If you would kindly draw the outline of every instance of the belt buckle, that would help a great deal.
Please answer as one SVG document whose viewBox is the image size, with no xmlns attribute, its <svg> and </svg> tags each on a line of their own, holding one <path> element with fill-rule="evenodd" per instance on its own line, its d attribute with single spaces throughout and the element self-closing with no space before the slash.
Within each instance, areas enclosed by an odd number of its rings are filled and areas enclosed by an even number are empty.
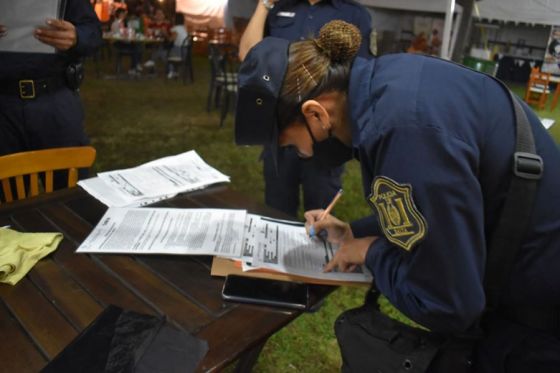
<svg viewBox="0 0 560 373">
<path fill-rule="evenodd" d="M 21 99 L 34 99 L 36 96 L 35 85 L 33 80 L 19 80 L 19 95 Z M 30 90 L 31 92 L 28 91 Z"/>
</svg>

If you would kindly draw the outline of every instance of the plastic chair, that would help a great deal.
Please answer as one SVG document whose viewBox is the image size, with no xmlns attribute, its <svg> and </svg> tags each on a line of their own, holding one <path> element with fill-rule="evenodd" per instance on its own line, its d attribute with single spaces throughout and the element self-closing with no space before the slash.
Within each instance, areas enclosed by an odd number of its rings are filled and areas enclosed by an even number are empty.
<svg viewBox="0 0 560 373">
<path fill-rule="evenodd" d="M 536 104 L 539 109 L 544 109 L 547 100 L 550 93 L 549 85 L 550 81 L 550 74 L 548 73 L 541 72 L 539 67 L 532 68 L 528 83 L 524 100 L 528 104 Z"/>
<path fill-rule="evenodd" d="M 211 110 L 213 103 L 215 108 L 220 107 L 221 98 L 223 97 L 223 90 L 227 88 L 233 82 L 237 83 L 237 70 L 228 68 L 228 60 L 233 53 L 237 53 L 237 49 L 234 45 L 228 44 L 209 44 L 209 57 L 211 74 L 207 99 L 207 112 Z"/>
<path fill-rule="evenodd" d="M 223 59 L 223 64 L 225 73 L 224 78 L 223 91 L 220 100 L 220 107 L 221 111 L 220 116 L 220 127 L 222 127 L 225 119 L 230 108 L 230 101 L 233 101 L 235 108 L 235 100 L 237 99 L 238 73 L 240 63 L 237 48 L 231 48 L 225 52 Z"/>
<path fill-rule="evenodd" d="M 0 179 L 5 202 L 10 202 L 14 200 L 14 195 L 11 188 L 15 186 L 18 200 L 38 195 L 41 189 L 39 180 L 41 175 L 44 192 L 48 193 L 53 191 L 53 171 L 68 170 L 68 187 L 73 187 L 77 184 L 78 176 L 78 168 L 87 168 L 91 167 L 95 160 L 96 154 L 96 150 L 90 146 L 77 147 L 55 148 L 50 149 L 24 152 L 17 153 L 0 156 Z M 28 178 L 29 184 L 27 189 L 25 185 Z"/>
<path fill-rule="evenodd" d="M 192 83 L 194 82 L 193 68 L 192 61 L 192 51 L 193 37 L 189 35 L 182 43 L 180 49 L 180 56 L 170 56 L 171 48 L 168 53 L 167 62 L 174 65 L 178 67 L 182 78 L 183 84 L 186 84 L 187 76 L 188 71 L 189 82 Z"/>
</svg>

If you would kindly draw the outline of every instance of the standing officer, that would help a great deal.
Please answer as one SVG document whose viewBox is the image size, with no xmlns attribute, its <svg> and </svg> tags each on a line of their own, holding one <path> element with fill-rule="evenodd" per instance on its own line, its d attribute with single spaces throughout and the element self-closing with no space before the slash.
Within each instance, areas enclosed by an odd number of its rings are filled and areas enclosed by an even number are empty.
<svg viewBox="0 0 560 373">
<path fill-rule="evenodd" d="M 49 148 L 87 145 L 89 141 L 84 131 L 84 114 L 78 91 L 79 86 L 83 77 L 82 58 L 93 53 L 102 41 L 101 26 L 89 0 L 66 0 L 63 19 L 46 19 L 46 25 L 35 29 L 34 36 L 41 42 L 56 48 L 56 54 L 0 52 L 0 155 Z M 64 186 L 64 182 L 60 176 L 55 178 L 55 188 Z M 0 25 L 0 37 L 10 32 L 6 26 Z"/>
<path fill-rule="evenodd" d="M 359 28 L 363 40 L 359 54 L 364 57 L 368 55 L 369 39 L 371 28 L 371 17 L 365 8 L 351 0 L 288 0 L 276 2 L 272 0 L 259 0 L 254 13 L 240 41 L 239 52 L 240 60 L 244 59 L 249 50 L 265 36 L 273 36 L 292 41 L 301 40 L 311 35 L 316 35 L 324 24 L 334 19 L 339 19 L 355 25 Z M 342 166 L 301 160 L 294 149 L 286 149 L 278 156 L 277 169 L 274 164 L 273 153 L 266 146 L 263 152 L 263 172 L 265 180 L 265 203 L 292 216 L 296 216 L 299 205 L 300 185 L 302 185 L 305 210 L 325 207 L 341 187 Z"/>
<path fill-rule="evenodd" d="M 474 352 L 474 372 L 557 372 L 560 365 L 560 270 L 560 151 L 535 114 L 490 76 L 439 59 L 413 54 L 395 54 L 372 59 L 355 58 L 360 35 L 354 26 L 334 20 L 323 27 L 318 38 L 290 44 L 279 38 L 267 38 L 253 48 L 240 68 L 236 129 L 237 144 L 266 144 L 297 147 L 300 156 L 343 162 L 357 156 L 360 162 L 366 199 L 375 213 L 351 226 L 329 215 L 321 219 L 323 209 L 305 212 L 309 233 L 327 231 L 327 239 L 340 247 L 325 270 L 351 271 L 355 266 L 365 265 L 373 275 L 378 290 L 411 319 L 450 340 L 481 325 L 485 335 L 475 344 L 460 344 L 462 352 L 443 362 L 469 369 L 464 358 Z M 357 358 L 368 361 L 368 368 L 355 371 L 423 371 L 435 355 L 429 338 L 405 339 L 412 333 L 389 323 L 373 323 L 374 312 L 368 312 L 355 328 L 377 329 L 361 340 L 354 339 L 354 347 L 376 345 Z M 535 200 L 516 214 L 503 214 L 505 207 L 518 206 L 531 198 Z M 506 249 L 501 261 L 494 261 L 496 248 Z M 410 348 L 415 352 L 398 361 L 400 351 Z M 393 369 L 379 367 L 394 356 Z M 505 267 L 510 269 L 497 282 L 495 276 Z M 517 238 L 509 245 L 494 245 L 513 237 Z M 520 182 L 535 189 L 515 188 Z M 457 372 L 461 370 L 450 368 L 442 371 Z M 494 291 L 500 285 L 498 297 Z"/>
</svg>

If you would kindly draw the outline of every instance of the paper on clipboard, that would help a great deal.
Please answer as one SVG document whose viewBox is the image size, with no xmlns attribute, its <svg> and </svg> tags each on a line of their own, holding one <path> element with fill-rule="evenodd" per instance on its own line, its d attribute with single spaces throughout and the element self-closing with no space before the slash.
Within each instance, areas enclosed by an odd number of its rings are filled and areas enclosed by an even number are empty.
<svg viewBox="0 0 560 373">
<path fill-rule="evenodd" d="M 265 269 L 260 269 L 248 271 L 243 271 L 241 267 L 241 262 L 216 256 L 213 259 L 211 270 L 211 275 L 213 276 L 224 277 L 231 274 L 242 276 L 270 279 L 284 281 L 299 282 L 303 282 L 311 284 L 340 286 L 338 285 L 351 286 L 370 286 L 372 282 L 356 281 L 347 281 L 333 280 L 288 274 Z"/>
<path fill-rule="evenodd" d="M 0 25 L 6 26 L 7 30 L 6 36 L 0 37 L 0 51 L 7 52 L 32 53 L 55 53 L 55 48 L 41 42 L 33 36 L 34 30 L 39 26 L 45 26 L 46 19 L 54 19 L 59 18 L 61 0 L 2 0 L 0 3 Z"/>
</svg>

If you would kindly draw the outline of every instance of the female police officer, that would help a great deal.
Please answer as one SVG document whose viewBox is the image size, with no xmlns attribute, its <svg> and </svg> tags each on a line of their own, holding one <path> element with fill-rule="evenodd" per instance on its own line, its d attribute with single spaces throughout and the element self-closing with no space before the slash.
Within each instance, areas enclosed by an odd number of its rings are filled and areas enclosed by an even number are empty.
<svg viewBox="0 0 560 373">
<path fill-rule="evenodd" d="M 295 147 L 301 157 L 318 157 L 334 166 L 355 157 L 360 161 L 365 192 L 375 214 L 349 225 L 330 216 L 318 221 L 321 210 L 309 211 L 305 214 L 310 231 L 327 230 L 329 240 L 339 244 L 341 249 L 325 269 L 351 270 L 354 265 L 365 264 L 374 276 L 377 288 L 400 310 L 414 320 L 436 332 L 455 333 L 465 331 L 477 323 L 485 308 L 484 279 L 489 240 L 494 230 L 512 178 L 511 162 L 515 141 L 515 124 L 511 98 L 505 89 L 491 77 L 439 59 L 416 55 L 398 54 L 368 60 L 354 57 L 360 44 L 360 33 L 352 26 L 340 21 L 333 21 L 323 27 L 318 38 L 290 44 L 282 39 L 267 38 L 253 48 L 242 65 L 239 76 L 239 98 L 236 116 L 236 140 L 238 144 L 269 144 Z M 529 225 L 507 282 L 502 301 L 505 305 L 545 307 L 555 312 L 542 330 L 524 324 L 523 319 L 512 322 L 497 321 L 500 327 L 478 345 L 478 371 L 539 371 L 557 371 L 560 357 L 560 331 L 558 307 L 560 300 L 560 198 L 560 152 L 534 114 L 524 106 L 533 133 L 537 151 L 546 166 L 539 181 Z"/>
</svg>

